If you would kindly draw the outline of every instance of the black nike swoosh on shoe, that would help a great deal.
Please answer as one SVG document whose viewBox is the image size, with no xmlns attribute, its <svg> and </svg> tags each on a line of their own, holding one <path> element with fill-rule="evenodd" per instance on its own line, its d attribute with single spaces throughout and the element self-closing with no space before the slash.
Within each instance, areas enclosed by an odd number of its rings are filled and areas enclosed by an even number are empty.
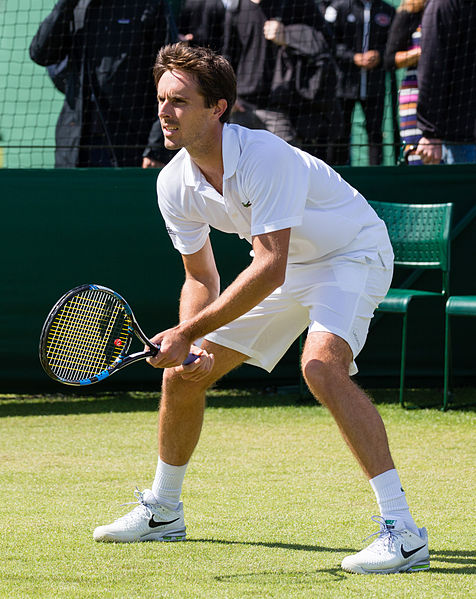
<svg viewBox="0 0 476 599">
<path fill-rule="evenodd" d="M 423 545 L 415 549 L 408 551 L 405 550 L 402 544 L 401 548 L 401 552 L 402 556 L 406 559 L 408 558 L 420 550 L 424 548 L 426 544 Z"/>
<path fill-rule="evenodd" d="M 168 525 L 173 523 L 179 520 L 179 518 L 169 521 L 161 521 L 159 522 L 155 521 L 153 517 L 151 517 L 149 521 L 149 526 L 152 528 L 156 528 L 156 527 Z"/>
</svg>

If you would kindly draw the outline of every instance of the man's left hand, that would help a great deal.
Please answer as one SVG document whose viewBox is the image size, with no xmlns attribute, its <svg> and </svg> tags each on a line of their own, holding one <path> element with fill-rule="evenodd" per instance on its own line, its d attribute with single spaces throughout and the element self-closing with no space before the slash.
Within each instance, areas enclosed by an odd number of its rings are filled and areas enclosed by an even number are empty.
<svg viewBox="0 0 476 599">
<path fill-rule="evenodd" d="M 370 50 L 362 54 L 362 62 L 361 67 L 367 70 L 372 70 L 380 64 L 380 53 L 376 50 Z"/>
<path fill-rule="evenodd" d="M 192 381 L 198 381 L 206 377 L 210 373 L 213 368 L 215 359 L 214 354 L 210 354 L 203 349 L 196 346 L 192 345 L 190 351 L 195 355 L 199 356 L 195 361 L 190 364 L 177 366 L 173 369 L 184 379 Z"/>
<path fill-rule="evenodd" d="M 282 22 L 275 20 L 269 20 L 265 22 L 263 32 L 266 39 L 278 45 L 282 46 L 286 46 L 285 32 L 285 28 Z"/>
</svg>

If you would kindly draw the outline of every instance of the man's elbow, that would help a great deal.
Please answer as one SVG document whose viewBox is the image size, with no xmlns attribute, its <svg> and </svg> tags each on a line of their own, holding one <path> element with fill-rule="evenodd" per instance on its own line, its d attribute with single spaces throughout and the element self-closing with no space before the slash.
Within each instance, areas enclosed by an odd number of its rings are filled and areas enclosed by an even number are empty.
<svg viewBox="0 0 476 599">
<path fill-rule="evenodd" d="M 220 292 L 220 278 L 217 272 L 212 276 L 207 277 L 199 280 L 199 282 L 203 287 L 203 288 L 207 289 L 208 293 L 211 298 L 215 299 L 219 296 Z"/>
<path fill-rule="evenodd" d="M 270 292 L 271 292 L 280 287 L 284 284 L 286 276 L 286 269 L 281 267 L 271 267 L 266 270 L 266 279 L 268 283 L 270 288 Z"/>
</svg>

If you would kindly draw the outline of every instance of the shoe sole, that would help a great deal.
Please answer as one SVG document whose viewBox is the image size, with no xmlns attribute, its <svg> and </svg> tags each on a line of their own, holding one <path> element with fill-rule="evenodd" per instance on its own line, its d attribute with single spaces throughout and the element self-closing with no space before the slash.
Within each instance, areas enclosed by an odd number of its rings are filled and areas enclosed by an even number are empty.
<svg viewBox="0 0 476 599">
<path fill-rule="evenodd" d="M 160 542 L 160 541 L 165 542 L 186 541 L 186 534 L 184 530 L 183 532 L 179 532 L 166 534 L 154 533 L 148 534 L 136 539 L 122 539 L 111 534 L 109 534 L 99 538 L 95 538 L 93 537 L 95 541 L 100 542 L 123 543 L 146 542 L 153 542 L 151 541 Z"/>
<path fill-rule="evenodd" d="M 168 534 L 160 536 L 156 536 L 154 533 L 145 536 L 139 539 L 139 541 L 160 541 L 167 542 L 184 541 L 186 540 L 186 536 L 185 532 L 179 533 Z"/>
<path fill-rule="evenodd" d="M 429 570 L 430 566 L 429 560 L 428 562 L 420 562 L 416 564 L 409 564 L 405 565 L 398 569 L 376 570 L 367 570 L 357 565 L 353 566 L 353 570 L 349 567 L 343 567 L 343 571 L 344 570 L 351 573 L 367 575 L 368 574 L 382 574 L 405 573 L 410 573 Z"/>
</svg>

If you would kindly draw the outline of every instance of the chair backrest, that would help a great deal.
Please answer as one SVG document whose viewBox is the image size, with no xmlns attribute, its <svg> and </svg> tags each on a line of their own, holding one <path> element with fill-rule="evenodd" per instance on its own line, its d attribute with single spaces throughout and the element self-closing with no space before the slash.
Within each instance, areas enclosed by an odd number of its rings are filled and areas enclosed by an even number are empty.
<svg viewBox="0 0 476 599">
<path fill-rule="evenodd" d="M 452 203 L 438 204 L 412 204 L 377 202 L 371 201 L 370 204 L 386 224 L 395 255 L 395 264 L 402 266 L 418 268 L 438 268 L 446 271 L 449 267 L 449 247 L 452 207 Z"/>
<path fill-rule="evenodd" d="M 411 204 L 371 201 L 370 203 L 379 216 L 386 224 L 395 255 L 395 265 L 400 266 L 421 269 L 441 269 L 443 273 L 443 292 L 447 290 L 450 265 L 450 236 L 451 222 L 453 203 L 435 204 Z"/>
</svg>

